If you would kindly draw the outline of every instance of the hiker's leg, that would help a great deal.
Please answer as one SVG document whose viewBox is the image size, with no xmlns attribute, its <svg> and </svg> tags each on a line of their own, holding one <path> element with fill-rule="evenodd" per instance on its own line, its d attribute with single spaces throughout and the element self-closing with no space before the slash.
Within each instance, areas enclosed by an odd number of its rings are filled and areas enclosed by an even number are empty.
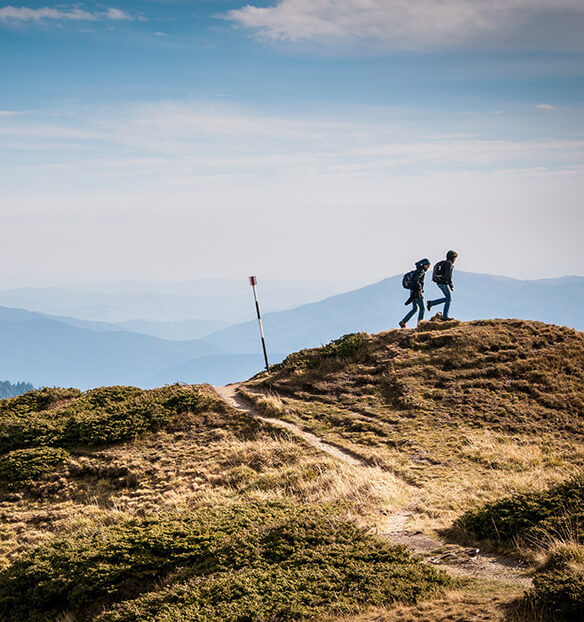
<svg viewBox="0 0 584 622">
<path fill-rule="evenodd" d="M 447 299 L 444 297 L 442 298 L 429 301 L 429 306 L 431 307 L 445 303 Z M 438 286 L 442 290 L 441 285 L 438 284 Z"/>
<path fill-rule="evenodd" d="M 403 323 L 407 323 L 411 318 L 414 314 L 416 310 L 416 305 L 415 298 L 412 303 L 412 308 L 406 315 L 402 320 Z"/>
<path fill-rule="evenodd" d="M 417 304 L 418 308 L 418 322 L 422 320 L 424 316 L 424 303 L 423 296 L 420 296 L 416 299 L 414 304 Z"/>
<path fill-rule="evenodd" d="M 451 302 L 451 292 L 449 286 L 445 284 L 439 284 L 439 287 L 444 294 L 444 299 L 445 303 L 443 313 L 443 318 L 447 320 Z"/>
</svg>

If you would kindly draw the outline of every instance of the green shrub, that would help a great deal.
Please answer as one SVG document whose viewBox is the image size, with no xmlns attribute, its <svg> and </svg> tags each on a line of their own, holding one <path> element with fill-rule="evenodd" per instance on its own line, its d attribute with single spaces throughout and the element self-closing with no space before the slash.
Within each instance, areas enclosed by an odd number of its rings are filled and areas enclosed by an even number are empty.
<svg viewBox="0 0 584 622">
<path fill-rule="evenodd" d="M 488 504 L 476 510 L 466 512 L 457 523 L 477 540 L 487 540 L 507 546 L 513 546 L 518 540 L 533 546 L 550 536 L 565 537 L 574 533 L 584 542 L 584 530 L 578 528 L 584 525 L 584 475 L 542 492 L 519 494 Z"/>
<path fill-rule="evenodd" d="M 578 622 L 584 619 L 584 552 L 581 547 L 577 554 L 578 560 L 573 554 L 574 548 L 567 547 L 552 554 L 544 569 L 535 575 L 533 581 L 533 588 L 526 595 L 524 599 L 532 609 L 546 613 L 551 619 Z"/>
<path fill-rule="evenodd" d="M 301 509 L 280 502 L 205 509 L 174 517 L 135 519 L 93 532 L 56 538 L 18 561 L 0 574 L 0 617 L 7 622 L 34 622 L 54 618 L 66 611 L 83 620 L 97 619 L 101 622 L 144 620 L 189 620 L 193 621 L 246 620 L 292 620 L 330 610 L 353 611 L 360 603 L 383 604 L 395 601 L 414 602 L 438 592 L 450 582 L 447 576 L 413 559 L 403 547 L 393 546 L 353 523 L 336 518 L 330 508 L 308 506 Z"/>
<path fill-rule="evenodd" d="M 344 359 L 351 359 L 365 352 L 365 348 L 367 341 L 367 337 L 366 333 L 351 333 L 334 340 L 328 344 L 319 348 L 304 349 L 288 356 L 282 363 L 272 366 L 272 370 L 275 371 L 293 368 L 299 369 L 304 368 L 316 368 L 323 360 L 335 358 Z"/>
<path fill-rule="evenodd" d="M 16 489 L 30 484 L 46 473 L 52 472 L 68 455 L 67 451 L 59 448 L 45 447 L 38 448 L 30 448 L 12 451 L 5 455 L 0 457 L 0 484 L 9 489 Z"/>
<path fill-rule="evenodd" d="M 77 389 L 71 388 L 67 389 L 61 388 L 42 388 L 44 389 L 30 391 L 13 398 L 0 401 L 0 420 L 6 413 L 24 415 L 49 409 L 60 403 L 79 397 L 82 393 Z"/>
<path fill-rule="evenodd" d="M 545 566 L 534 574 L 532 589 L 527 592 L 521 602 L 527 611 L 552 620 L 579 621 L 584 619 L 584 545 L 584 476 L 580 476 L 542 492 L 520 494 L 488 504 L 461 517 L 459 524 L 476 539 L 489 540 L 507 548 L 525 546 L 543 551 L 552 548 Z"/>
<path fill-rule="evenodd" d="M 175 425 L 185 413 L 200 413 L 210 406 L 211 398 L 193 387 L 174 385 L 145 392 L 133 387 L 102 387 L 82 394 L 76 390 L 45 389 L 4 401 L 0 406 L 0 454 L 21 448 L 44 446 L 67 447 L 78 445 L 93 446 L 131 440 L 148 430 L 154 430 Z"/>
</svg>

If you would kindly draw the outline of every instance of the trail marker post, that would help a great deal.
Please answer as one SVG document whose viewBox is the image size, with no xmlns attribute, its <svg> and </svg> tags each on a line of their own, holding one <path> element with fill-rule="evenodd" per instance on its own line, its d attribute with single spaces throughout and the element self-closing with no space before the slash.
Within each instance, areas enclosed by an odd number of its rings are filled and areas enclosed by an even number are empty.
<svg viewBox="0 0 584 622">
<path fill-rule="evenodd" d="M 255 303 L 260 334 L 263 351 L 265 362 L 266 371 L 269 373 L 269 366 L 267 353 L 264 334 L 260 310 L 256 288 L 257 280 L 256 276 L 250 276 L 249 279 L 253 292 Z"/>
</svg>

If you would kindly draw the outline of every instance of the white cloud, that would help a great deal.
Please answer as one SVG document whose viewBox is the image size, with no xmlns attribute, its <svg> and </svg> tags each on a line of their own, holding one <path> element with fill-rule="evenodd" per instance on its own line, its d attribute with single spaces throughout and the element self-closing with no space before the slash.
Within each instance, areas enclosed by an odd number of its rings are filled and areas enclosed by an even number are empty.
<svg viewBox="0 0 584 622">
<path fill-rule="evenodd" d="M 265 7 L 250 5 L 230 11 L 223 16 L 237 24 L 254 30 L 260 39 L 289 41 L 335 39 L 376 41 L 398 49 L 468 46 L 510 45 L 519 47 L 524 44 L 533 44 L 545 47 L 560 47 L 581 46 L 581 28 L 584 23 L 584 1 L 576 0 L 279 0 L 275 6 Z M 554 19 L 556 28 L 545 28 Z M 558 20 L 565 28 L 558 28 Z"/>
<path fill-rule="evenodd" d="M 131 20 L 134 18 L 127 13 L 121 10 L 114 8 L 109 8 L 103 15 L 104 19 L 116 21 Z"/>
<path fill-rule="evenodd" d="M 267 115 L 232 105 L 164 102 L 120 107 L 114 115 L 96 109 L 83 120 L 61 125 L 27 117 L 7 118 L 0 126 L 0 144 L 5 152 L 11 151 L 34 153 L 38 169 L 51 170 L 65 176 L 73 168 L 88 176 L 123 177 L 129 172 L 131 177 L 165 180 L 182 178 L 191 179 L 193 175 L 274 177 L 302 172 L 311 175 L 336 174 L 364 175 L 416 173 L 425 176 L 436 170 L 511 170 L 528 169 L 557 170 L 584 165 L 584 140 L 558 138 L 510 140 L 495 139 L 481 136 L 482 119 L 463 123 L 470 132 L 439 132 L 439 126 L 392 120 L 390 113 L 376 118 L 366 109 L 354 117 L 313 116 L 309 118 Z"/>
<path fill-rule="evenodd" d="M 134 269 L 148 278 L 191 278 L 221 272 L 227 276 L 259 269 L 298 279 L 305 272 L 322 278 L 344 272 L 352 278 L 377 268 L 379 277 L 406 269 L 411 255 L 441 253 L 444 239 L 457 248 L 466 248 L 465 267 L 472 270 L 511 271 L 537 276 L 567 272 L 578 262 L 579 240 L 584 214 L 579 206 L 584 188 L 584 139 L 553 138 L 557 114 L 528 138 L 519 138 L 512 109 L 496 120 L 499 131 L 484 125 L 484 116 L 449 123 L 442 117 L 433 121 L 390 109 L 353 108 L 344 112 L 314 111 L 309 116 L 263 113 L 232 104 L 165 102 L 86 108 L 53 115 L 33 111 L 0 121 L 0 180 L 5 244 L 0 249 L 0 261 L 11 261 L 23 275 L 50 280 L 54 274 L 124 278 Z M 415 240 L 394 233 L 408 228 L 412 218 L 427 222 L 446 210 L 452 217 L 435 227 L 422 227 Z M 502 250 L 493 268 L 493 239 Z M 543 244 L 551 250 L 544 258 L 539 251 Z M 262 245 L 248 243 L 261 233 Z M 349 248 L 352 252 L 338 253 L 338 247 Z M 298 254 L 299 239 L 304 252 Z"/>
<path fill-rule="evenodd" d="M 555 106 L 549 104 L 543 103 L 538 104 L 534 105 L 534 108 L 542 110 L 554 110 L 555 108 Z"/>
<path fill-rule="evenodd" d="M 9 22 L 38 22 L 46 20 L 71 21 L 95 21 L 110 20 L 117 21 L 134 19 L 130 14 L 118 9 L 110 8 L 102 12 L 92 12 L 72 6 L 68 8 L 52 8 L 46 7 L 40 8 L 18 7 L 8 6 L 0 7 L 0 21 Z"/>
</svg>

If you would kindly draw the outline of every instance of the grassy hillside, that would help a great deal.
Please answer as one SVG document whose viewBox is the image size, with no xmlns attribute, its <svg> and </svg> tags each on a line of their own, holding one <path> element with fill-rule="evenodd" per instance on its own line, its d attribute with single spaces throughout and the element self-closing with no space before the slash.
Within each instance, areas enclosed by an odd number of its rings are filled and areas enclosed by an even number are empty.
<svg viewBox="0 0 584 622">
<path fill-rule="evenodd" d="M 511 319 L 464 323 L 432 321 L 423 323 L 417 330 L 394 330 L 376 335 L 352 334 L 324 347 L 293 353 L 268 376 L 260 375 L 243 386 L 251 398 L 258 389 L 278 397 L 255 399 L 260 408 L 313 430 L 326 439 L 360 455 L 365 459 L 399 476 L 423 492 L 417 494 L 417 519 L 420 526 L 447 527 L 456 516 L 478 503 L 495 499 L 514 491 L 560 481 L 584 465 L 584 448 L 580 440 L 584 427 L 584 335 L 571 329 Z"/>
<path fill-rule="evenodd" d="M 403 489 L 394 478 L 377 469 L 365 477 L 356 467 L 339 463 L 281 431 L 226 406 L 208 386 L 172 386 L 147 392 L 128 387 L 109 387 L 83 393 L 73 389 L 45 389 L 0 402 L 0 501 L 1 529 L 0 618 L 8 621 L 73 620 L 289 620 L 320 615 L 327 617 L 354 612 L 364 606 L 414 602 L 440 594 L 452 581 L 445 575 L 416 561 L 408 552 L 377 537 L 363 526 L 380 510 L 398 504 Z"/>
<path fill-rule="evenodd" d="M 323 347 L 296 352 L 271 371 L 246 382 L 241 391 L 265 413 L 292 421 L 409 483 L 409 497 L 402 510 L 411 532 L 420 529 L 445 537 L 519 555 L 536 570 L 533 587 L 519 600 L 484 587 L 474 593 L 477 599 L 454 595 L 440 605 L 359 617 L 354 620 L 447 620 L 451 619 L 580 620 L 584 615 L 582 596 L 584 557 L 582 546 L 582 474 L 584 466 L 584 335 L 571 329 L 527 321 L 497 320 L 465 323 L 433 321 L 423 323 L 417 330 L 394 330 L 376 335 L 350 334 Z M 490 598 L 480 601 L 484 589 Z"/>
<path fill-rule="evenodd" d="M 260 412 L 305 427 L 359 460 L 342 461 L 254 414 L 233 409 L 208 386 L 168 386 L 147 392 L 130 387 L 106 387 L 83 393 L 73 389 L 45 389 L 0 402 L 0 619 L 36 622 L 42 620 L 115 622 L 189 620 L 277 621 L 311 619 L 349 622 L 528 620 L 531 611 L 551 613 L 553 619 L 580 619 L 582 551 L 578 536 L 583 502 L 584 336 L 574 330 L 532 322 L 495 320 L 466 323 L 430 321 L 413 330 L 347 335 L 323 347 L 294 353 L 267 374 L 260 374 L 240 387 Z M 480 547 L 520 554 L 528 566 L 542 565 L 524 599 L 513 605 L 526 586 L 512 577 L 459 582 L 390 542 L 398 518 L 414 536 L 419 530 L 450 541 L 479 542 Z"/>
</svg>

